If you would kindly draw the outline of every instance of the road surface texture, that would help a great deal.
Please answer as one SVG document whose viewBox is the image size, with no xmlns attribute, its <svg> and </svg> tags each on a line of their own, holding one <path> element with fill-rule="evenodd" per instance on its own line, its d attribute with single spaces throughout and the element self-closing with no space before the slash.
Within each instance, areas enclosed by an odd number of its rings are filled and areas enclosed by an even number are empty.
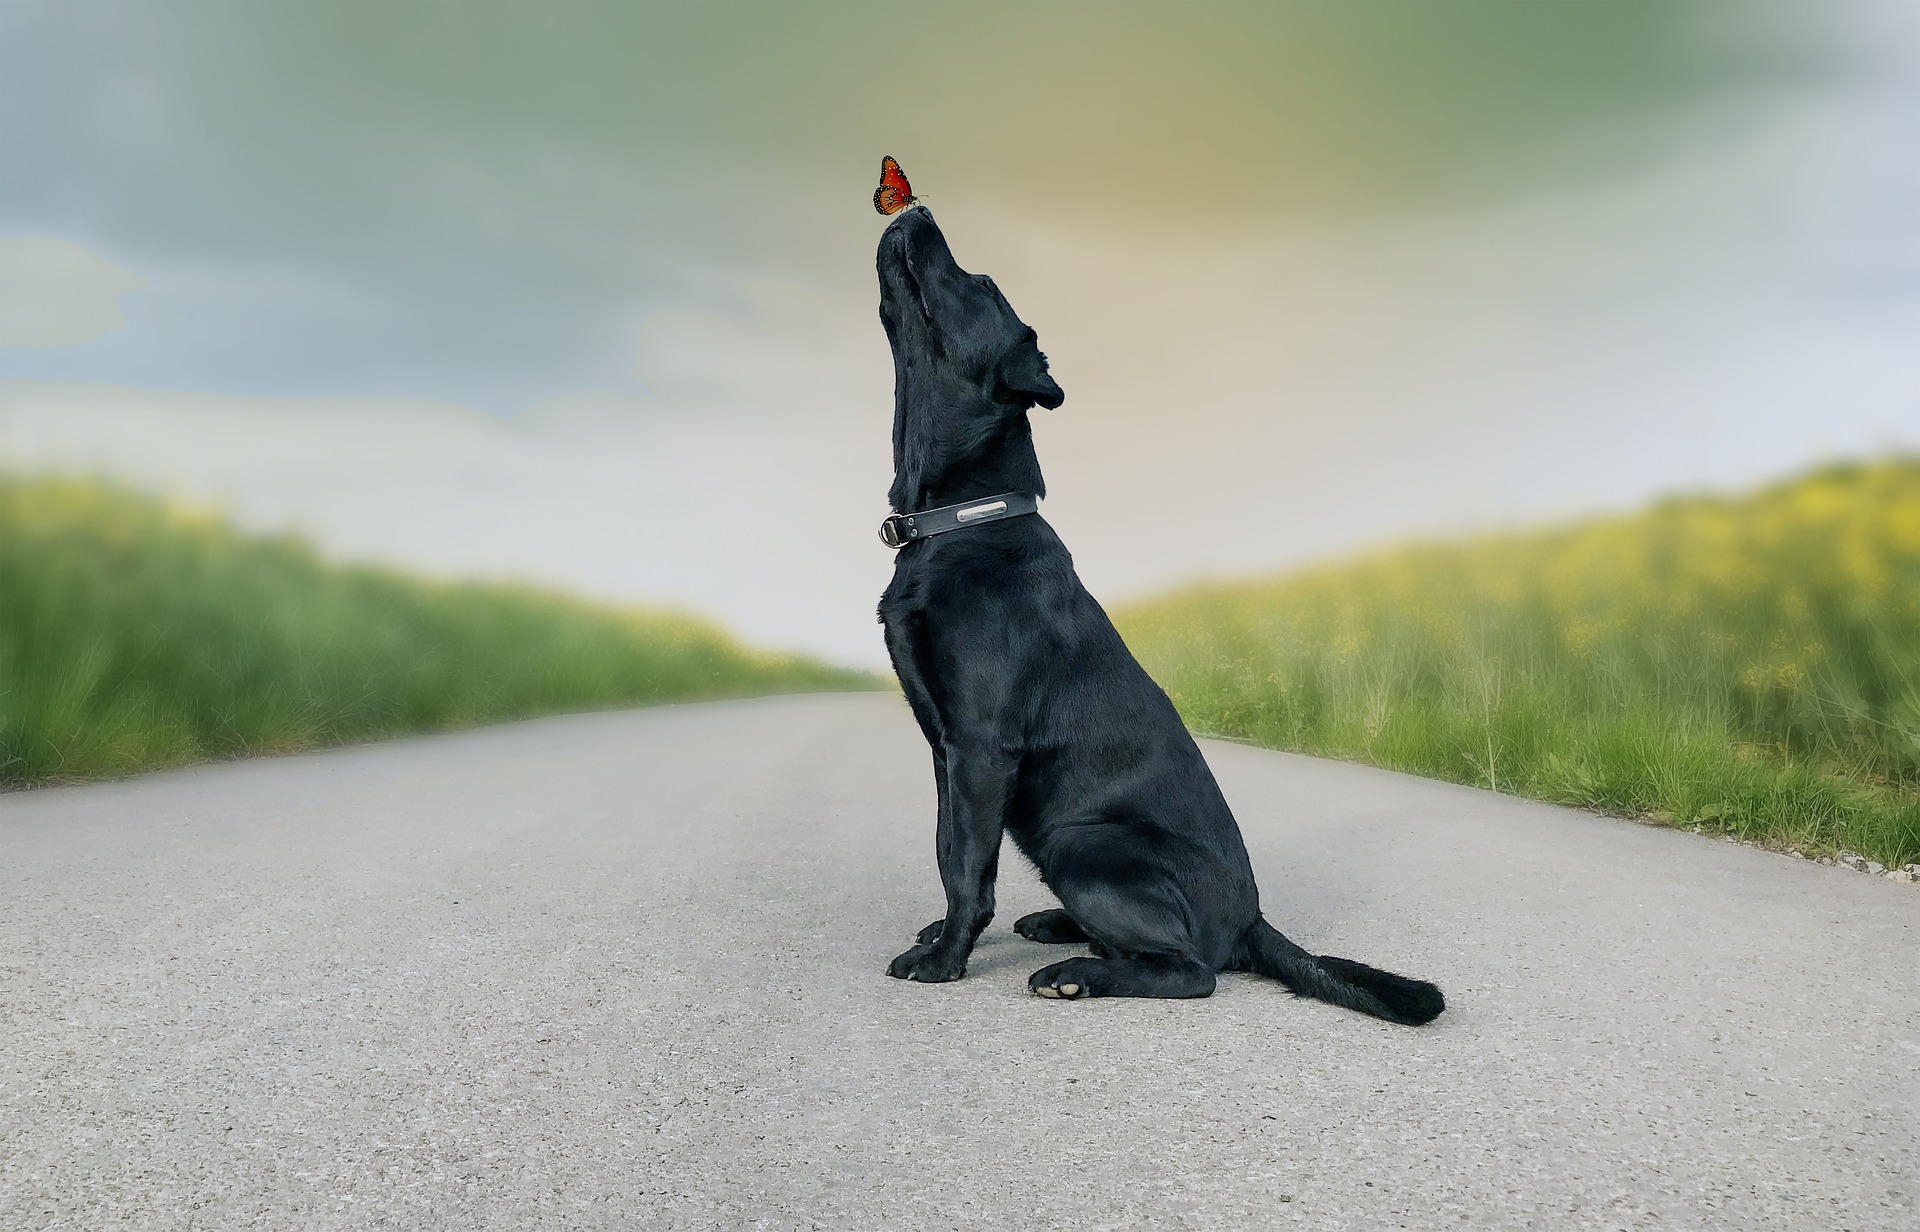
<svg viewBox="0 0 1920 1232">
<path fill-rule="evenodd" d="M 775 698 L 564 718 L 292 758 L 209 766 L 122 782 L 0 797 L 0 1228 L 524 1228 L 1556 1228 L 1903 1229 L 1920 1228 L 1920 891 L 1712 840 L 1363 768 L 1211 742 L 1205 748 L 1246 831 L 1269 917 L 1306 946 L 1438 980 L 1452 1007 L 1433 1027 L 1410 1030 L 1286 995 L 1274 982 L 1233 974 L 1201 1002 L 1046 1001 L 1027 993 L 1028 972 L 1069 953 L 1012 935 L 1015 917 L 1053 902 L 1019 859 L 1004 860 L 1000 910 L 962 983 L 918 986 L 886 978 L 884 967 L 940 909 L 927 749 L 895 696 Z"/>
</svg>

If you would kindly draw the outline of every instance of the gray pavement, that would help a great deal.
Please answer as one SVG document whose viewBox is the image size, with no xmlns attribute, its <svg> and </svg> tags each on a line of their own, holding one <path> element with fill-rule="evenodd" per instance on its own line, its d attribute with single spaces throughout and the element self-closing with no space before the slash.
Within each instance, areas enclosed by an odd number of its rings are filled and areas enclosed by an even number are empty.
<svg viewBox="0 0 1920 1232">
<path fill-rule="evenodd" d="M 926 749 L 897 697 L 865 695 L 774 699 L 564 718 L 285 759 L 205 767 L 121 783 L 0 796 L 0 1228 L 1538 1228 L 1915 1229 L 1920 1218 L 1920 890 L 1696 837 L 1376 771 L 1211 742 L 1205 747 L 1248 836 L 1268 916 L 1303 945 L 1438 980 L 1453 1006 L 1432 1028 L 1405 1029 L 1288 996 L 1264 979 L 1228 975 L 1210 1001 L 1041 1001 L 1024 989 L 1028 972 L 1070 951 L 1013 937 L 1011 920 L 1052 901 L 1018 859 L 1004 861 L 1000 914 L 960 984 L 921 987 L 886 979 L 885 965 L 939 909 Z"/>
</svg>

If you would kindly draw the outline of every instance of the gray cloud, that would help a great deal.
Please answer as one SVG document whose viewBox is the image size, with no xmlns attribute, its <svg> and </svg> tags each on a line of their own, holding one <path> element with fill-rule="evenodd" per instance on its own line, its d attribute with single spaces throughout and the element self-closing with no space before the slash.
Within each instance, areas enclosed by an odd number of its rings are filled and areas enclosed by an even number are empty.
<svg viewBox="0 0 1920 1232">
<path fill-rule="evenodd" d="M 0 359 L 0 376 L 262 394 L 431 397 L 513 413 L 544 397 L 590 389 L 632 395 L 634 324 L 660 312 L 736 311 L 739 284 L 772 274 L 863 293 L 869 181 L 881 151 L 902 156 L 935 207 L 976 203 L 1156 233 L 1259 230 L 1278 221 L 1417 211 L 1574 179 L 1604 178 L 1664 156 L 1678 119 L 1714 100 L 1780 89 L 1834 71 L 1835 49 L 1793 9 L 1686 5 L 1405 4 L 1204 6 L 438 4 L 0 5 L 0 145 L 9 151 L 0 232 L 57 234 L 162 272 L 128 335 L 85 355 Z"/>
<path fill-rule="evenodd" d="M 304 527 L 334 550 L 441 572 L 518 574 L 610 597 L 680 602 L 717 614 L 757 640 L 878 662 L 871 604 L 889 562 L 871 536 L 886 486 L 891 369 L 874 315 L 872 178 L 881 151 L 900 156 L 969 267 L 993 273 L 1041 335 L 1070 399 L 1036 421 L 1059 525 L 1096 593 L 1122 598 L 1192 575 L 1276 568 L 1396 537 L 1625 506 L 1672 487 L 1738 484 L 1826 453 L 1920 446 L 1920 174 L 1909 149 L 1920 107 L 1911 9 L 1673 4 L 1185 6 L 71 5 L 0 7 L 0 235 L 59 235 L 140 271 L 153 285 L 124 302 L 127 325 L 74 348 L 0 352 L 0 464 L 104 470 L 234 508 L 250 525 Z"/>
<path fill-rule="evenodd" d="M 45 349 L 72 347 L 87 343 L 124 325 L 115 297 L 147 286 L 146 281 L 77 243 L 43 235 L 0 239 L 0 348 Z"/>
</svg>

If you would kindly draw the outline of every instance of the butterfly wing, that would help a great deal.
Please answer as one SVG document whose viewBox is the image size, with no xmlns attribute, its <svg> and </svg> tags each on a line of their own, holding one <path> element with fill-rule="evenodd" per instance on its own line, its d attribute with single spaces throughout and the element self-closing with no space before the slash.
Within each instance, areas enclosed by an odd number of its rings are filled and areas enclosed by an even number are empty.
<svg viewBox="0 0 1920 1232">
<path fill-rule="evenodd" d="M 883 215 L 891 215 L 911 204 L 916 200 L 912 193 L 910 184 L 897 162 L 890 156 L 885 156 L 882 161 L 880 186 L 875 191 L 873 200 L 876 211 Z"/>
</svg>

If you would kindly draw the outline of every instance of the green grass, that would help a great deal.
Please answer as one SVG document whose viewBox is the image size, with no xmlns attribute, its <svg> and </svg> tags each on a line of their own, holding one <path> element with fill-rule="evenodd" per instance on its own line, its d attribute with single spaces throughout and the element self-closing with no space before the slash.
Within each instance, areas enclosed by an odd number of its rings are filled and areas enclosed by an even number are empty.
<svg viewBox="0 0 1920 1232">
<path fill-rule="evenodd" d="M 796 657 L 755 652 L 695 617 L 598 606 L 514 585 L 436 584 L 384 569 L 330 564 L 296 538 L 246 536 L 218 517 L 186 513 L 146 496 L 99 482 L 0 475 L 0 787 L 75 780 L 213 759 L 289 751 L 566 711 L 773 692 L 882 688 L 879 678 Z"/>
<path fill-rule="evenodd" d="M 1541 532 L 1417 546 L 1265 581 L 1197 587 L 1116 613 L 1121 632 L 1194 729 L 1272 747 L 1336 757 L 1591 809 L 1688 825 L 1809 853 L 1848 848 L 1892 866 L 1920 859 L 1920 460 L 1832 468 L 1740 498 L 1671 500 L 1644 513 Z"/>
</svg>

